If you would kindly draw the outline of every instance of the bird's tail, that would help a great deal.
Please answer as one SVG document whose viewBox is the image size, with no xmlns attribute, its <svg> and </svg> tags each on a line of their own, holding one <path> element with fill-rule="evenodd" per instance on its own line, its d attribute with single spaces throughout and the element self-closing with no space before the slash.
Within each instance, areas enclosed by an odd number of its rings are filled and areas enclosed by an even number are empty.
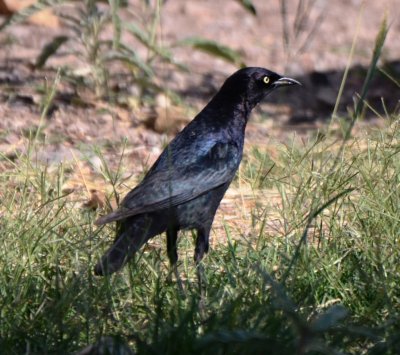
<svg viewBox="0 0 400 355">
<path fill-rule="evenodd" d="M 154 222 L 154 219 L 147 216 L 134 216 L 137 218 L 133 218 L 120 222 L 117 228 L 117 236 L 113 244 L 102 257 L 93 270 L 95 274 L 101 276 L 109 275 L 121 269 L 144 244 L 152 237 L 162 232 Z"/>
</svg>

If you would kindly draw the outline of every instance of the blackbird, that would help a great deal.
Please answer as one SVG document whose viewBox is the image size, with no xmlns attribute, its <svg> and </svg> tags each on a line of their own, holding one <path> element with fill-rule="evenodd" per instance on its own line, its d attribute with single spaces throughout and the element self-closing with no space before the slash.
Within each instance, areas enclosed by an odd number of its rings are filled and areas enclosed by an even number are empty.
<svg viewBox="0 0 400 355">
<path fill-rule="evenodd" d="M 198 115 L 175 137 L 164 150 L 139 185 L 129 192 L 122 201 L 118 209 L 98 219 L 95 225 L 101 225 L 117 221 L 116 237 L 114 242 L 95 267 L 95 275 L 108 275 L 122 268 L 126 262 L 151 238 L 166 231 L 167 238 L 167 251 L 170 263 L 173 267 L 178 260 L 177 249 L 178 230 L 196 229 L 197 235 L 194 257 L 196 263 L 200 262 L 209 248 L 209 235 L 216 211 L 237 170 L 242 159 L 246 125 L 251 111 L 260 101 L 277 88 L 293 85 L 302 85 L 297 81 L 260 67 L 248 67 L 239 70 L 228 78 L 217 93 Z"/>
</svg>

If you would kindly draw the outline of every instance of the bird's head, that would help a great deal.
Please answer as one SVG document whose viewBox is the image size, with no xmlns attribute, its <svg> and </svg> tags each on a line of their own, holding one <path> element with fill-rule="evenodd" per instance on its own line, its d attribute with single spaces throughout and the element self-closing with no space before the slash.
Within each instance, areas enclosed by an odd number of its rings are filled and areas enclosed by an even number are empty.
<svg viewBox="0 0 400 355">
<path fill-rule="evenodd" d="M 239 70 L 229 77 L 225 82 L 220 90 L 221 98 L 232 100 L 237 102 L 238 100 L 244 102 L 249 110 L 256 106 L 259 102 L 276 89 L 281 87 L 295 85 L 301 85 L 299 82 L 291 78 L 285 77 L 266 69 L 257 67 L 248 67 Z"/>
</svg>

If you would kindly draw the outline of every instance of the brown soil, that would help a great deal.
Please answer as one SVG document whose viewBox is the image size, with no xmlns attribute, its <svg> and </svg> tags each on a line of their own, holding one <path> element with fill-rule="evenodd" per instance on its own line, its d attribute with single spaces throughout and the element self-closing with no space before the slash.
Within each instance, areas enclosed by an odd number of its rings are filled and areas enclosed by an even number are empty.
<svg viewBox="0 0 400 355">
<path fill-rule="evenodd" d="M 88 64 L 69 53 L 74 44 L 53 56 L 42 70 L 33 70 L 32 66 L 44 45 L 55 37 L 69 32 L 65 27 L 49 28 L 29 23 L 13 25 L 0 33 L 0 152 L 9 159 L 0 158 L 0 169 L 12 168 L 10 161 L 18 162 L 19 154 L 27 149 L 29 132 L 42 125 L 43 130 L 39 138 L 47 142 L 38 149 L 36 157 L 39 161 L 53 165 L 69 161 L 77 168 L 69 177 L 65 189 L 75 189 L 77 200 L 90 198 L 90 189 L 109 191 L 98 171 L 102 161 L 92 153 L 95 145 L 101 146 L 107 160 L 113 169 L 122 153 L 122 139 L 127 138 L 127 145 L 124 151 L 124 176 L 129 187 L 133 186 L 146 166 L 156 159 L 163 146 L 213 95 L 226 77 L 237 69 L 234 65 L 188 47 L 171 47 L 174 59 L 188 67 L 190 72 L 184 72 L 163 63 L 155 65 L 159 84 L 180 94 L 182 105 L 174 104 L 161 95 L 149 104 L 138 106 L 137 90 L 125 78 L 121 68 L 116 68 L 118 88 L 127 99 L 124 106 L 98 99 L 90 90 L 75 86 L 63 79 L 57 88 L 57 94 L 48 114 L 41 123 L 40 116 L 44 85 L 52 85 L 57 67 L 68 67 L 76 73 L 87 73 Z M 351 70 L 338 112 L 344 112 L 352 105 L 354 93 L 360 91 L 371 56 L 380 24 L 385 12 L 391 25 L 380 64 L 400 83 L 400 0 L 366 1 L 317 1 L 307 16 L 298 35 L 293 35 L 293 24 L 298 0 L 288 1 L 289 44 L 284 45 L 279 1 L 254 0 L 257 16 L 250 15 L 236 0 L 204 0 L 200 1 L 170 0 L 163 5 L 159 34 L 160 43 L 168 47 L 189 36 L 201 36 L 227 45 L 239 51 L 247 66 L 261 66 L 295 77 L 305 85 L 300 90 L 292 90 L 273 95 L 256 110 L 247 132 L 248 140 L 253 144 L 262 145 L 273 157 L 275 142 L 285 140 L 295 132 L 306 137 L 311 130 L 324 126 L 332 111 L 357 27 L 358 17 L 360 22 Z M 384 112 L 382 97 L 389 113 L 399 104 L 399 87 L 382 75 L 377 75 L 368 97 L 369 102 L 379 112 Z M 222 228 L 222 218 L 232 223 L 247 218 L 245 205 L 248 198 L 242 199 L 243 191 L 230 190 L 222 204 L 216 228 Z M 128 21 L 147 14 L 140 2 L 131 0 L 121 16 Z M 370 124 L 378 121 L 373 111 L 367 113 Z M 122 39 L 134 47 L 138 44 L 128 38 Z M 82 198 L 82 191 L 87 191 L 86 197 Z M 250 197 L 250 206 L 255 202 Z"/>
</svg>

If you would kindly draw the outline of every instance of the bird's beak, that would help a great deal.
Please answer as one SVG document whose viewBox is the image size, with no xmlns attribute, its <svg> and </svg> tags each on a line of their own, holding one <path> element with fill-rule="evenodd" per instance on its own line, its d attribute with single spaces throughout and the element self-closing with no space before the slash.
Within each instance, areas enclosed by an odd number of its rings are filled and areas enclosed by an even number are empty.
<svg viewBox="0 0 400 355">
<path fill-rule="evenodd" d="M 274 82 L 273 85 L 275 88 L 280 87 L 294 85 L 301 85 L 299 86 L 303 85 L 298 81 L 294 79 L 286 77 L 281 77 L 281 78 Z"/>
</svg>

